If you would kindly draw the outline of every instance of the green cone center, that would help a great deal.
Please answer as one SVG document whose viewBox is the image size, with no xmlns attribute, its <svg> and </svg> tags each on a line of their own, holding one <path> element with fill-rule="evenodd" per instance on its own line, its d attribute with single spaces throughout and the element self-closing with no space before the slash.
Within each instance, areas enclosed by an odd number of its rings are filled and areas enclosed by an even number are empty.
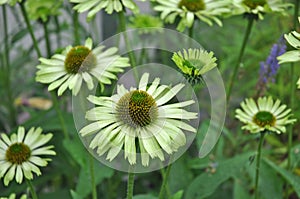
<svg viewBox="0 0 300 199">
<path fill-rule="evenodd" d="M 153 121 L 157 118 L 158 112 L 156 103 L 154 99 L 147 92 L 139 90 L 135 90 L 128 93 L 121 97 L 117 104 L 117 116 L 120 120 L 129 125 L 133 127 L 143 127 L 150 124 Z"/>
<path fill-rule="evenodd" d="M 261 111 L 257 113 L 253 118 L 253 122 L 257 124 L 257 125 L 261 127 L 270 126 L 274 126 L 275 124 L 276 119 L 272 113 L 265 111 Z"/>
<path fill-rule="evenodd" d="M 263 6 L 267 3 L 266 0 L 244 0 L 243 3 L 244 4 L 249 7 L 249 8 L 254 9 L 258 6 Z"/>
<path fill-rule="evenodd" d="M 9 146 L 9 147 L 6 152 L 6 160 L 12 163 L 13 164 L 22 164 L 24 162 L 28 161 L 29 157 L 30 159 L 31 152 L 30 148 L 26 145 L 22 143 L 16 143 Z"/>
<path fill-rule="evenodd" d="M 205 8 L 205 4 L 203 0 L 181 0 L 178 5 L 179 8 L 183 8 L 184 7 L 188 10 L 192 12 L 196 12 L 202 10 L 206 9 Z"/>
<path fill-rule="evenodd" d="M 96 59 L 90 49 L 84 46 L 75 46 L 77 47 L 73 47 L 68 53 L 65 60 L 65 68 L 68 73 L 75 74 L 79 72 L 80 71 L 86 71 L 95 65 L 96 61 Z"/>
</svg>

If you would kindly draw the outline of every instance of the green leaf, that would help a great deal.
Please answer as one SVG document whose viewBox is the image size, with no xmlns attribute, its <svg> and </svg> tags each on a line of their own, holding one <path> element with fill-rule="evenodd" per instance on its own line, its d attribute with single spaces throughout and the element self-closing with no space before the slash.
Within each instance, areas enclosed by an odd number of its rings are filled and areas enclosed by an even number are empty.
<svg viewBox="0 0 300 199">
<path fill-rule="evenodd" d="M 179 191 L 172 196 L 171 199 L 182 199 L 184 191 L 182 190 Z"/>
<path fill-rule="evenodd" d="M 79 194 L 73 190 L 71 190 L 70 193 L 71 193 L 72 199 L 83 199 L 83 197 Z"/>
<path fill-rule="evenodd" d="M 65 148 L 76 162 L 82 167 L 86 167 L 87 163 L 87 161 L 88 151 L 86 150 L 81 142 L 78 137 L 74 137 L 74 139 L 70 140 L 63 139 L 63 144 Z"/>
<path fill-rule="evenodd" d="M 169 178 L 168 183 L 171 193 L 175 193 L 180 190 L 185 189 L 189 184 L 193 178 L 193 174 L 189 168 L 187 163 L 186 156 L 183 156 L 180 158 L 173 164 L 171 169 Z"/>
<path fill-rule="evenodd" d="M 157 197 L 155 197 L 149 194 L 140 194 L 142 195 L 137 195 L 132 198 L 134 199 L 157 199 Z"/>
<path fill-rule="evenodd" d="M 248 160 L 252 153 L 246 153 L 241 155 L 240 155 L 230 159 L 218 162 L 217 163 L 219 166 L 216 167 L 216 172 L 214 173 L 204 173 L 200 175 L 192 181 L 192 182 L 188 188 L 185 195 L 185 198 L 198 198 L 196 199 L 204 198 L 211 195 L 216 190 L 218 186 L 231 177 L 238 175 L 241 171 L 244 165 L 245 165 L 250 162 Z"/>
<path fill-rule="evenodd" d="M 242 184 L 244 179 L 240 179 L 237 177 L 236 176 L 234 181 L 233 198 L 236 199 L 251 199 L 250 195 L 248 194 L 247 189 L 246 191 Z"/>
<path fill-rule="evenodd" d="M 281 199 L 283 196 L 283 181 L 271 167 L 263 161 L 261 161 L 260 169 L 259 178 L 258 190 L 261 197 L 261 198 L 268 199 Z M 256 167 L 256 159 L 251 166 L 248 169 L 249 174 L 252 179 L 253 184 L 254 186 Z"/>
<path fill-rule="evenodd" d="M 276 164 L 271 161 L 267 159 L 263 159 L 265 163 L 266 163 L 277 172 L 293 187 L 298 197 L 300 197 L 300 177 L 295 175 L 292 173 L 276 165 Z"/>
</svg>

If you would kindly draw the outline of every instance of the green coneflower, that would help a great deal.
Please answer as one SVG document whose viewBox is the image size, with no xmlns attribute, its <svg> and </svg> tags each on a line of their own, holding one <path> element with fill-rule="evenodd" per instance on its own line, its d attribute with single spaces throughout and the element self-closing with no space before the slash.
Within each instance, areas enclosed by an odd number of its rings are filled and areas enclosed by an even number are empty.
<svg viewBox="0 0 300 199">
<path fill-rule="evenodd" d="M 61 8 L 63 1 L 64 0 L 54 0 L 56 1 L 50 0 L 26 0 L 25 2 L 25 6 L 29 17 L 30 19 L 35 20 L 41 19 L 44 22 L 46 22 L 50 16 L 55 16 L 60 14 L 59 9 Z"/>
<path fill-rule="evenodd" d="M 16 199 L 16 195 L 17 194 L 13 193 L 11 194 L 7 197 L 0 197 L 0 199 Z M 19 198 L 20 199 L 27 199 L 27 195 L 26 194 L 22 194 Z"/>
<path fill-rule="evenodd" d="M 149 166 L 149 157 L 154 158 L 158 157 L 162 162 L 164 159 L 164 153 L 171 154 L 177 151 L 178 149 L 186 144 L 186 137 L 184 130 L 196 133 L 196 129 L 188 124 L 184 120 L 197 119 L 197 113 L 187 111 L 182 108 L 189 106 L 195 102 L 191 100 L 171 104 L 167 104 L 184 86 L 184 84 L 179 84 L 172 87 L 165 85 L 159 85 L 161 79 L 157 78 L 150 84 L 148 84 L 149 74 L 145 72 L 140 80 L 138 88 L 132 88 L 128 90 L 122 85 L 118 85 L 116 94 L 110 97 L 103 97 L 89 96 L 88 100 L 98 106 L 90 110 L 85 114 L 88 120 L 93 122 L 80 130 L 81 136 L 86 136 L 95 134 L 89 146 L 90 148 L 95 149 L 100 156 L 104 155 L 107 151 L 106 159 L 112 161 L 124 149 L 124 157 L 131 165 L 136 164 L 137 154 L 139 151 L 141 155 L 142 166 Z"/>
<path fill-rule="evenodd" d="M 13 6 L 17 3 L 21 3 L 23 1 L 21 0 L 0 0 L 0 5 L 9 4 L 7 5 Z"/>
<path fill-rule="evenodd" d="M 54 146 L 42 146 L 45 144 L 54 136 L 50 133 L 46 134 L 42 134 L 42 129 L 32 127 L 25 136 L 25 127 L 19 127 L 17 133 L 12 134 L 9 138 L 6 134 L 2 133 L 0 141 L 0 178 L 4 177 L 4 183 L 6 187 L 11 180 L 15 177 L 17 183 L 21 184 L 23 180 L 23 176 L 30 180 L 34 178 L 32 172 L 36 173 L 37 175 L 41 175 L 40 168 L 39 170 L 38 166 L 42 167 L 46 166 L 51 159 L 47 158 L 42 158 L 38 156 L 43 155 L 55 155 L 56 153 L 52 150 Z"/>
<path fill-rule="evenodd" d="M 48 88 L 49 91 L 58 88 L 58 96 L 62 95 L 64 91 L 68 88 L 72 91 L 73 95 L 77 95 L 81 87 L 83 81 L 87 83 L 88 89 L 94 89 L 93 77 L 103 84 L 111 84 L 111 79 L 118 79 L 114 72 L 123 72 L 123 68 L 129 66 L 129 58 L 124 58 L 116 54 L 118 49 L 114 47 L 104 50 L 105 46 L 99 46 L 92 50 L 92 41 L 89 37 L 86 41 L 84 46 L 74 46 L 76 47 L 69 46 L 60 54 L 56 54 L 49 59 L 43 58 L 38 59 L 42 63 L 36 67 L 40 70 L 36 74 L 36 81 L 43 83 L 50 84 Z"/>
<path fill-rule="evenodd" d="M 280 56 L 277 57 L 278 61 L 279 59 L 279 64 L 289 62 L 296 62 L 300 61 L 300 33 L 296 32 L 297 31 L 293 31 L 289 33 L 284 35 L 284 36 L 286 40 L 290 45 L 296 49 L 297 50 L 294 50 L 288 51 Z M 298 19 L 300 23 L 300 16 Z"/>
<path fill-rule="evenodd" d="M 138 28 L 139 34 L 148 34 L 152 33 L 161 32 L 163 27 L 163 23 L 160 18 L 153 16 L 145 14 L 138 14 L 129 18 L 130 22 L 129 27 L 134 28 Z"/>
<path fill-rule="evenodd" d="M 124 10 L 124 8 L 127 8 L 136 13 L 140 10 L 139 9 L 136 4 L 133 0 L 92 0 L 94 1 L 88 0 L 70 0 L 71 3 L 76 3 L 74 9 L 81 13 L 89 10 L 87 17 L 88 21 L 92 19 L 96 14 L 98 12 L 103 9 L 109 14 L 111 14 L 115 11 L 116 12 L 120 12 Z"/>
<path fill-rule="evenodd" d="M 217 66 L 216 61 L 217 60 L 214 56 L 214 52 L 208 52 L 202 49 L 189 49 L 187 50 L 183 49 L 183 52 L 179 51 L 174 53 L 172 57 L 172 59 L 177 66 L 181 71 L 190 84 L 194 85 L 200 83 L 202 80 L 202 75 L 213 69 L 213 68 Z"/>
<path fill-rule="evenodd" d="M 222 23 L 218 17 L 225 13 L 230 12 L 229 6 L 231 2 L 227 0 L 170 0 L 155 0 L 160 5 L 154 6 L 154 10 L 161 12 L 161 17 L 165 22 L 170 23 L 174 23 L 176 17 L 180 17 L 181 19 L 177 27 L 178 31 L 183 31 L 187 27 L 191 27 L 193 24 L 195 19 L 198 19 L 208 24 L 209 25 L 213 25 L 213 22 L 217 23 L 220 26 L 222 26 Z"/>
<path fill-rule="evenodd" d="M 232 14 L 244 14 L 249 15 L 255 18 L 256 19 L 263 19 L 263 15 L 266 13 L 279 13 L 284 15 L 288 14 L 286 12 L 287 8 L 291 7 L 292 4 L 286 3 L 285 3 L 281 0 L 233 0 L 233 4 L 234 8 L 233 9 Z"/>
<path fill-rule="evenodd" d="M 280 133 L 286 133 L 286 125 L 294 123 L 297 119 L 290 119 L 291 113 L 290 115 L 291 109 L 286 109 L 287 106 L 283 104 L 282 106 L 280 100 L 273 101 L 272 97 L 260 97 L 257 102 L 257 105 L 252 98 L 248 99 L 241 103 L 242 110 L 237 108 L 236 113 L 236 118 L 245 124 L 242 129 L 248 130 L 252 133 L 257 133 L 266 131 Z"/>
</svg>

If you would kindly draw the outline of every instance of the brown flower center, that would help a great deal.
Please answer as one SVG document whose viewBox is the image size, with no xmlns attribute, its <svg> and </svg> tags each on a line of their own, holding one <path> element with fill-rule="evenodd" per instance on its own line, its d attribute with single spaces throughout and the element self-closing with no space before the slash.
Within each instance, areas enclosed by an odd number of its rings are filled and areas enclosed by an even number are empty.
<svg viewBox="0 0 300 199">
<path fill-rule="evenodd" d="M 29 159 L 31 155 L 31 151 L 29 147 L 23 143 L 15 143 L 10 146 L 9 147 L 6 152 L 6 160 L 12 163 L 13 164 L 21 164 Z"/>
<path fill-rule="evenodd" d="M 147 92 L 139 90 L 135 90 L 128 93 L 121 97 L 117 104 L 117 117 L 122 121 L 127 124 L 128 124 L 133 127 L 137 127 L 138 126 L 143 127 L 150 124 L 153 121 L 157 118 L 158 112 L 156 103 L 154 99 Z"/>
<path fill-rule="evenodd" d="M 202 10 L 206 9 L 205 8 L 205 4 L 203 0 L 181 0 L 178 5 L 179 8 L 183 8 L 184 7 L 188 10 L 192 12 L 196 12 Z"/>
<path fill-rule="evenodd" d="M 93 54 L 90 49 L 84 46 L 75 46 L 77 47 L 73 47 L 68 53 L 65 60 L 65 68 L 68 73 L 75 74 L 79 72 L 80 71 L 86 71 L 88 70 L 96 64 L 96 58 Z"/>
<path fill-rule="evenodd" d="M 276 121 L 276 119 L 273 114 L 267 111 L 261 111 L 257 113 L 256 113 L 253 118 L 253 122 L 257 124 L 257 125 L 261 127 L 270 126 L 274 126 Z"/>
</svg>

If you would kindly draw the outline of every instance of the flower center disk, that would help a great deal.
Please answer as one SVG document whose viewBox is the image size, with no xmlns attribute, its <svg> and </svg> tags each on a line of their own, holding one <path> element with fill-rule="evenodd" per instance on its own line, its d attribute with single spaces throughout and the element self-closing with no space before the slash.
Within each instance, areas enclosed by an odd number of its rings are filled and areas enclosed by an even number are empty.
<svg viewBox="0 0 300 199">
<path fill-rule="evenodd" d="M 156 103 L 154 99 L 147 92 L 139 90 L 135 90 L 128 93 L 121 97 L 117 104 L 117 116 L 120 120 L 129 125 L 133 127 L 143 127 L 150 124 L 153 121 L 157 118 L 158 112 Z"/>
<path fill-rule="evenodd" d="M 27 161 L 30 158 L 31 152 L 30 148 L 26 145 L 22 143 L 16 143 L 14 144 L 13 144 L 7 149 L 6 154 L 6 160 L 12 163 L 13 164 L 22 164 L 22 163 Z"/>
<path fill-rule="evenodd" d="M 275 124 L 276 119 L 272 113 L 265 111 L 261 111 L 257 113 L 253 118 L 253 122 L 257 124 L 257 125 L 261 127 L 270 126 L 274 126 Z"/>
<path fill-rule="evenodd" d="M 254 9 L 258 6 L 263 6 L 267 3 L 266 0 L 244 0 L 243 3 L 244 4 L 249 7 L 249 8 Z"/>
<path fill-rule="evenodd" d="M 192 12 L 196 12 L 202 10 L 206 9 L 205 8 L 205 4 L 203 0 L 181 0 L 178 5 L 179 8 L 185 7 L 188 10 Z"/>
<path fill-rule="evenodd" d="M 95 65 L 96 61 L 96 59 L 94 55 L 92 53 L 90 49 L 84 46 L 75 46 L 77 47 L 73 47 L 68 53 L 65 60 L 65 68 L 68 73 L 75 74 L 79 72 L 77 71 L 86 71 Z"/>
</svg>

